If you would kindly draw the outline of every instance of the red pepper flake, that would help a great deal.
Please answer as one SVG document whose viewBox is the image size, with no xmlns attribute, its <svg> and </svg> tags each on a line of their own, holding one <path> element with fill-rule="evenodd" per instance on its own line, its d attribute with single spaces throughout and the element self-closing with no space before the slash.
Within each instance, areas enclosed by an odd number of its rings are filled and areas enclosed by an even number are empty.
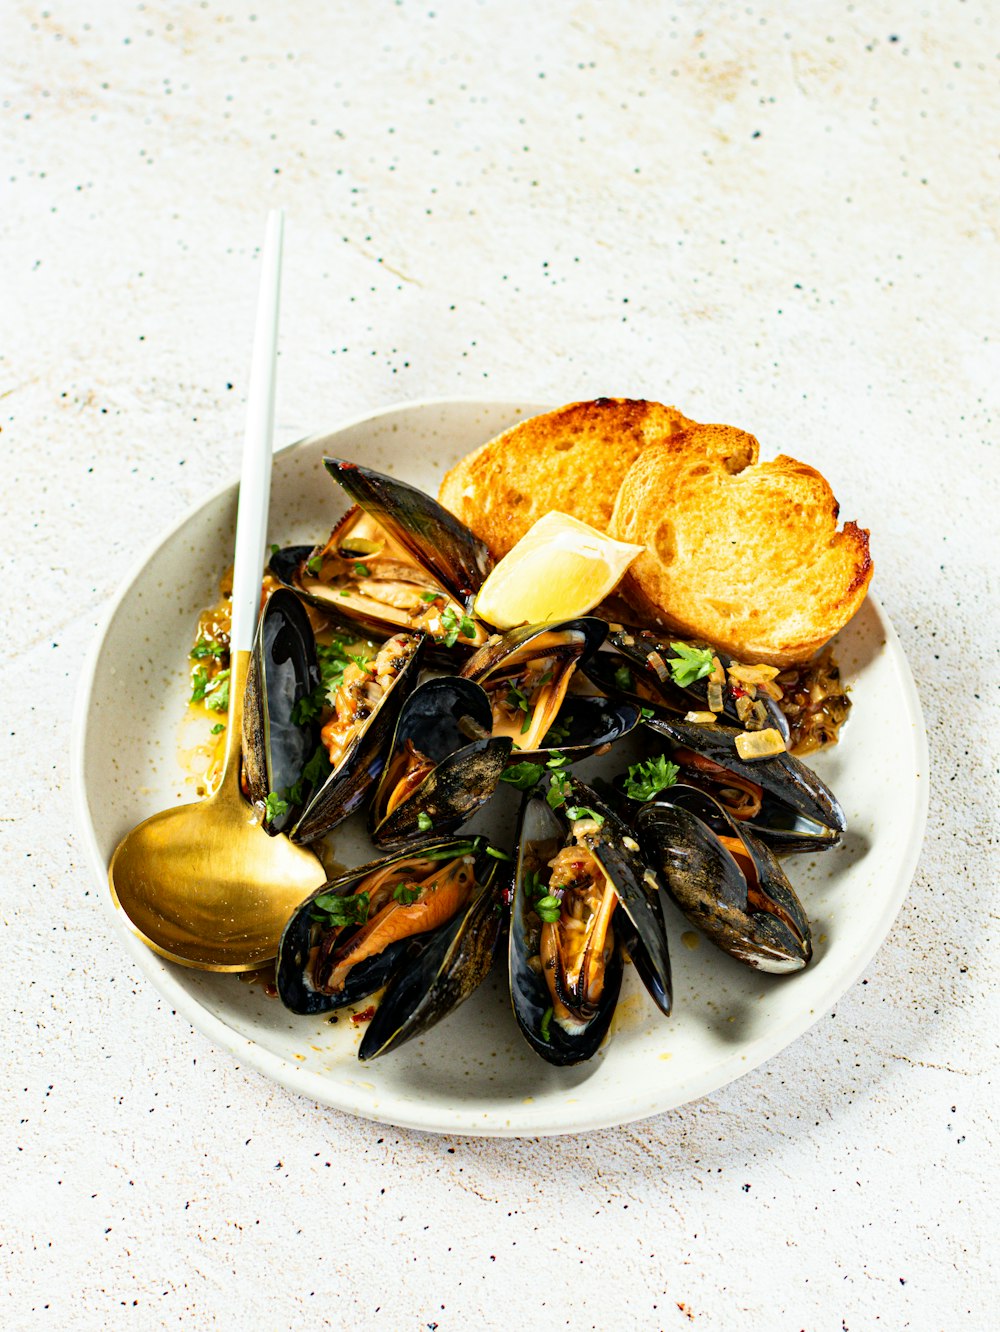
<svg viewBox="0 0 1000 1332">
<path fill-rule="evenodd" d="M 375 1005 L 370 1005 L 363 1010 L 357 1013 L 351 1014 L 351 1021 L 357 1024 L 368 1022 L 372 1019 L 376 1011 Z"/>
<path fill-rule="evenodd" d="M 731 680 L 729 686 L 733 699 L 737 699 L 746 696 L 748 691 L 738 683 Z"/>
</svg>

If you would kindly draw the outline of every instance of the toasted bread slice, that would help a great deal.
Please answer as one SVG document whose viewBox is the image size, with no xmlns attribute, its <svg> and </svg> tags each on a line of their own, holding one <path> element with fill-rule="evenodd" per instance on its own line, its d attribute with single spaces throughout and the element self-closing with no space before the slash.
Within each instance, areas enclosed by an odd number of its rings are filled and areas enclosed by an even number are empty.
<svg viewBox="0 0 1000 1332">
<path fill-rule="evenodd" d="M 634 459 L 647 447 L 662 442 L 693 424 L 675 408 L 640 400 L 601 398 L 593 401 L 577 402 L 520 423 L 468 455 L 445 475 L 439 491 L 440 502 L 472 529 L 498 559 L 505 555 L 540 517 L 553 510 L 564 512 L 602 531 L 607 530 L 618 489 Z"/>
<path fill-rule="evenodd" d="M 839 507 L 828 483 L 816 469 L 787 456 L 758 464 L 756 439 L 730 427 L 700 426 L 643 453 L 635 460 L 620 489 L 609 529 L 613 537 L 647 547 L 628 570 L 619 589 L 645 623 L 711 642 L 740 660 L 786 666 L 807 660 L 845 624 L 862 604 L 873 572 L 867 532 L 850 521 L 837 531 Z"/>
</svg>

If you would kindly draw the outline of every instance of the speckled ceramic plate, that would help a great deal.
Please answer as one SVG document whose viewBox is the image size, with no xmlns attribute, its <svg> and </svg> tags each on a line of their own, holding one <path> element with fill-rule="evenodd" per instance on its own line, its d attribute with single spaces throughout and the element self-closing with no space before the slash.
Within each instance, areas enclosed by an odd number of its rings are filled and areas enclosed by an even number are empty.
<svg viewBox="0 0 1000 1332">
<path fill-rule="evenodd" d="M 121 944 L 172 1007 L 215 1043 L 295 1092 L 373 1120 L 442 1132 L 502 1136 L 568 1133 L 640 1119 L 713 1091 L 761 1064 L 818 1020 L 853 983 L 886 935 L 910 883 L 922 837 L 927 805 L 927 747 L 916 692 L 896 635 L 873 597 L 840 636 L 836 652 L 855 705 L 841 745 L 816 759 L 816 769 L 838 794 L 851 827 L 841 849 L 788 862 L 789 873 L 814 925 L 815 958 L 798 974 L 776 978 L 746 969 L 694 936 L 681 916 L 669 908 L 675 989 L 673 1018 L 663 1019 L 630 973 L 605 1047 L 590 1063 L 567 1071 L 550 1067 L 528 1050 L 510 1012 L 502 967 L 465 1005 L 427 1035 L 366 1066 L 356 1060 L 356 1024 L 296 1017 L 239 979 L 176 968 L 145 948 L 113 905 L 107 887 L 107 866 L 114 847 L 126 830 L 160 808 L 192 798 L 176 753 L 189 673 L 187 653 L 198 611 L 213 601 L 219 572 L 231 561 L 237 492 L 235 483 L 213 495 L 181 521 L 141 563 L 112 606 L 82 676 L 74 727 L 74 777 L 78 819 L 96 881 Z M 283 449 L 275 458 L 270 532 L 278 543 L 311 541 L 328 532 L 344 505 L 320 463 L 324 452 L 355 459 L 434 491 L 444 470 L 469 450 L 540 407 L 512 403 L 441 401 L 392 408 Z M 511 839 L 516 794 L 505 789 L 473 826 L 489 828 L 500 844 Z M 346 825 L 335 833 L 336 855 L 347 864 L 368 858 L 364 832 Z M 578 767 L 585 778 L 604 759 Z"/>
</svg>

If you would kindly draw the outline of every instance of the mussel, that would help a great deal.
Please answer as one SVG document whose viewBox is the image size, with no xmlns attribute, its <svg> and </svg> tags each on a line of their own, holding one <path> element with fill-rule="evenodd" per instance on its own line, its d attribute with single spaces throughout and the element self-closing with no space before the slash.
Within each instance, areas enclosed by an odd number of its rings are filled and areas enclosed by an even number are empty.
<svg viewBox="0 0 1000 1332">
<path fill-rule="evenodd" d="M 603 651 L 590 659 L 583 672 L 612 698 L 622 696 L 684 716 L 688 711 L 708 710 L 721 714 L 740 727 L 754 729 L 773 726 L 788 743 L 789 725 L 777 702 L 768 692 L 778 669 L 768 666 L 744 665 L 708 645 L 659 635 L 647 629 L 616 625 L 611 628 Z M 715 663 L 710 675 L 697 674 L 699 655 Z M 694 660 L 694 669 L 681 653 L 690 653 Z"/>
<path fill-rule="evenodd" d="M 469 911 L 492 885 L 498 861 L 487 855 L 485 838 L 434 840 L 413 851 L 404 851 L 351 870 L 322 886 L 297 908 L 282 934 L 276 967 L 276 985 L 283 1004 L 297 1014 L 317 1014 L 355 1003 L 375 993 L 418 958 L 438 933 L 469 919 Z"/>
<path fill-rule="evenodd" d="M 251 655 L 243 716 L 243 786 L 269 833 L 287 832 L 294 841 L 307 842 L 322 836 L 357 809 L 381 773 L 385 752 L 404 700 L 416 685 L 426 638 L 422 635 L 395 634 L 372 652 L 359 643 L 355 653 L 344 640 L 318 646 L 308 613 L 294 593 L 279 587 L 268 598 L 260 618 Z"/>
<path fill-rule="evenodd" d="M 524 625 L 493 637 L 463 665 L 461 675 L 480 684 L 489 696 L 493 717 L 493 734 L 510 736 L 517 760 L 537 757 L 557 749 L 574 761 L 613 744 L 638 724 L 641 710 L 634 704 L 568 692 L 574 671 L 597 651 L 607 631 L 606 623 L 591 616 L 557 623 Z"/>
<path fill-rule="evenodd" d="M 322 609 L 353 620 L 371 632 L 382 635 L 401 629 L 427 633 L 438 648 L 473 651 L 485 642 L 489 632 L 472 616 L 473 599 L 493 564 L 486 546 L 434 499 L 406 483 L 354 463 L 326 457 L 325 466 L 354 502 L 323 545 L 289 547 L 272 554 L 269 567 L 276 578 Z"/>
<path fill-rule="evenodd" d="M 809 922 L 801 904 L 774 854 L 705 791 L 679 783 L 639 810 L 635 823 L 646 858 L 660 873 L 668 892 L 685 916 L 706 934 L 715 945 L 747 965 L 766 972 L 783 973 L 802 969 L 812 956 Z"/>
<path fill-rule="evenodd" d="M 687 723 L 659 714 L 645 720 L 648 729 L 671 742 L 670 759 L 681 767 L 683 781 L 706 790 L 725 806 L 729 813 L 780 854 L 828 849 L 839 844 L 847 826 L 844 812 L 833 793 L 809 767 L 787 752 L 754 761 L 741 761 L 734 745 L 739 729 L 719 723 Z"/>
<path fill-rule="evenodd" d="M 405 700 L 417 683 L 426 636 L 398 632 L 383 643 L 371 658 L 350 661 L 332 698 L 332 714 L 322 727 L 319 735 L 328 756 L 328 775 L 318 786 L 290 833 L 293 840 L 306 843 L 324 835 L 358 809 L 383 770 L 386 749 Z"/>
<path fill-rule="evenodd" d="M 663 1012 L 670 1012 L 670 963 L 656 880 L 638 855 L 638 845 L 623 824 L 588 788 L 570 778 L 562 778 L 563 804 L 554 811 L 545 797 L 527 794 L 522 805 L 510 929 L 509 969 L 512 1006 L 521 1031 L 532 1048 L 550 1063 L 567 1066 L 591 1058 L 607 1033 L 622 984 L 622 957 L 616 922 L 625 917 L 629 949 L 641 977 Z"/>
<path fill-rule="evenodd" d="M 487 694 L 479 685 L 459 677 L 440 676 L 425 681 L 405 700 L 369 814 L 369 832 L 374 843 L 381 847 L 398 847 L 428 836 L 453 832 L 494 794 L 512 748 L 511 738 L 492 736 L 493 719 Z"/>
</svg>

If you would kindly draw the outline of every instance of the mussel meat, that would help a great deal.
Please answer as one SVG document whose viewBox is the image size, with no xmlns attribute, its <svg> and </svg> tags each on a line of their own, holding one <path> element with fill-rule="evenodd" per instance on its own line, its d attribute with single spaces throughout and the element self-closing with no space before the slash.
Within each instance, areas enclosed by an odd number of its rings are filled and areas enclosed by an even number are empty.
<svg viewBox="0 0 1000 1332">
<path fill-rule="evenodd" d="M 781 692 L 773 683 L 778 669 L 764 665 L 744 665 L 706 644 L 657 635 L 650 630 L 618 625 L 611 627 L 604 650 L 589 660 L 583 673 L 612 697 L 624 696 L 683 716 L 690 711 L 703 710 L 719 713 L 744 729 L 776 728 L 787 744 L 790 726 L 774 695 Z M 697 660 L 699 656 L 712 662 L 712 673 L 693 676 L 690 657 L 694 657 L 694 669 L 708 669 Z M 688 660 L 679 654 L 684 651 L 691 653 Z"/>
<path fill-rule="evenodd" d="M 809 767 L 787 752 L 753 761 L 741 761 L 734 745 L 738 730 L 720 723 L 685 723 L 659 714 L 645 721 L 651 731 L 671 742 L 670 759 L 680 766 L 684 782 L 707 791 L 724 805 L 729 813 L 780 854 L 825 850 L 839 844 L 847 826 L 844 813 L 834 794 Z"/>
<path fill-rule="evenodd" d="M 355 621 L 378 635 L 400 629 L 427 633 L 439 647 L 473 651 L 487 641 L 487 630 L 471 615 L 474 597 L 493 564 L 487 548 L 464 525 L 432 498 L 408 484 L 353 463 L 327 457 L 325 466 L 354 502 L 325 543 L 315 548 L 290 547 L 273 554 L 269 566 L 277 579 L 323 609 Z"/>
<path fill-rule="evenodd" d="M 558 749 L 573 761 L 605 748 L 637 726 L 641 713 L 637 706 L 607 699 L 567 693 L 575 670 L 597 651 L 607 631 L 606 623 L 591 616 L 558 623 L 524 625 L 492 638 L 462 666 L 461 676 L 479 683 L 488 694 L 493 716 L 493 734 L 510 736 L 517 760 L 544 754 Z"/>
<path fill-rule="evenodd" d="M 592 1057 L 608 1030 L 619 993 L 623 966 L 615 921 L 625 915 L 630 949 L 640 976 L 662 1010 L 669 1013 L 671 986 L 669 957 L 655 877 L 647 870 L 627 829 L 589 788 L 565 778 L 566 803 L 555 811 L 540 795 L 527 795 L 522 806 L 510 932 L 509 964 L 512 1005 L 522 1033 L 535 1051 L 552 1064 L 570 1065 Z"/>
<path fill-rule="evenodd" d="M 283 1003 L 295 1013 L 314 1014 L 336 1009 L 368 997 L 387 984 L 401 966 L 421 953 L 429 938 L 466 913 L 469 906 L 492 883 L 496 862 L 485 854 L 485 839 L 447 839 L 431 842 L 413 852 L 404 851 L 354 869 L 325 884 L 299 906 L 287 924 L 280 943 L 276 971 L 277 990 Z"/>
</svg>

